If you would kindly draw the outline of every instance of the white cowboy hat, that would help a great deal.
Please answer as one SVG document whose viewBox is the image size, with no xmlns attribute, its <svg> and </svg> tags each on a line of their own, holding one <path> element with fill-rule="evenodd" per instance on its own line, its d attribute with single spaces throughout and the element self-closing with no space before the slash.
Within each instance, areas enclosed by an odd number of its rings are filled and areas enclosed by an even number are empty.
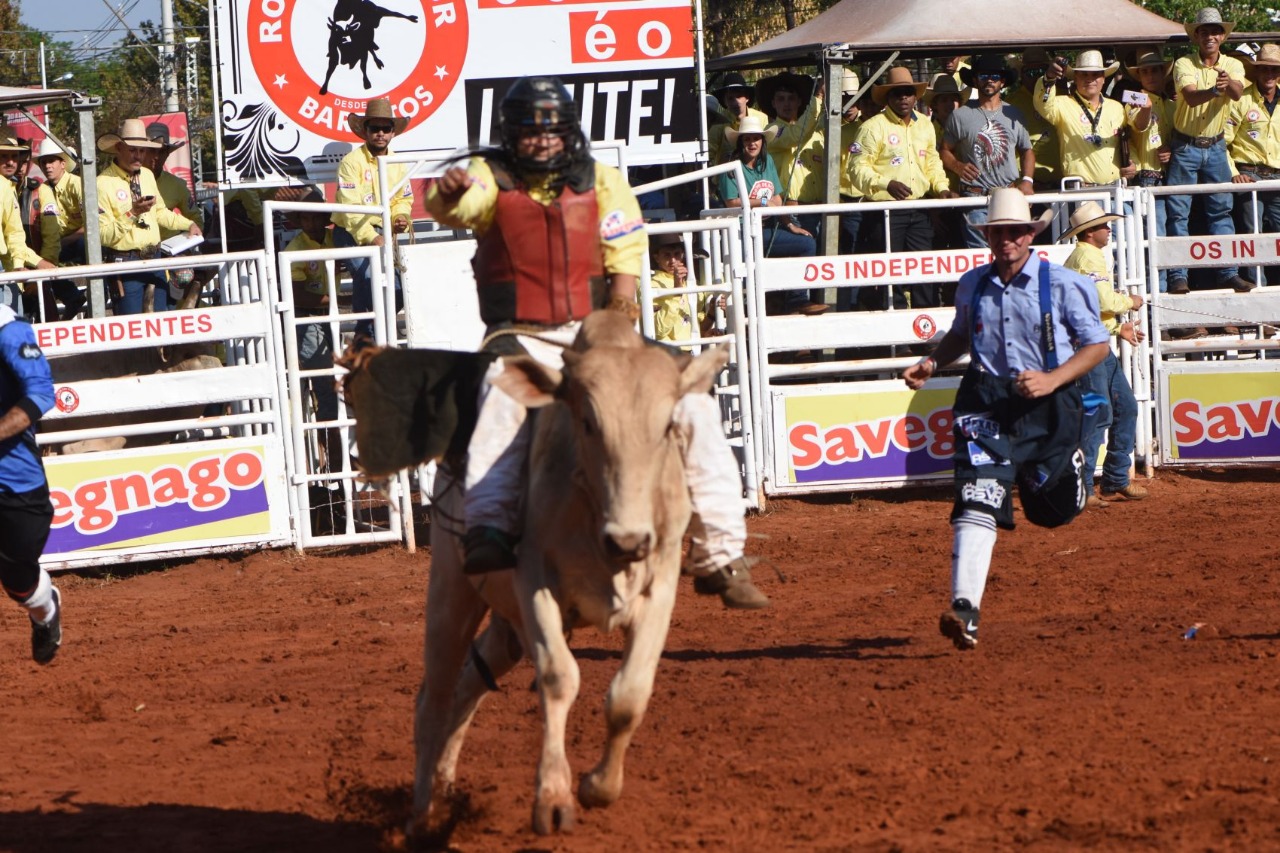
<svg viewBox="0 0 1280 853">
<path fill-rule="evenodd" d="M 780 129 L 776 126 L 765 127 L 763 119 L 759 115 L 749 114 L 742 119 L 738 128 L 726 127 L 724 134 L 727 142 L 732 145 L 736 145 L 739 136 L 746 134 L 758 134 L 763 135 L 766 145 L 777 137 Z"/>
<path fill-rule="evenodd" d="M 147 135 L 145 125 L 140 119 L 133 118 L 123 120 L 118 134 L 107 133 L 99 137 L 97 141 L 98 148 L 105 151 L 114 150 L 119 143 L 123 142 L 136 148 L 157 149 L 163 147 L 161 143 L 151 140 Z"/>
<path fill-rule="evenodd" d="M 1032 219 L 1030 212 L 1030 206 L 1026 196 L 1018 188 L 1002 187 L 992 189 L 987 210 L 988 216 L 986 222 L 976 222 L 966 217 L 973 228 L 981 230 L 994 225 L 1024 225 L 1031 226 L 1037 235 L 1048 226 L 1054 215 L 1052 209 L 1046 209 L 1039 217 Z"/>
<path fill-rule="evenodd" d="M 859 75 L 848 67 L 842 68 L 841 94 L 847 96 L 855 94 L 861 87 Z"/>
<path fill-rule="evenodd" d="M 50 137 L 45 137 L 40 143 L 35 156 L 36 162 L 47 157 L 60 157 L 64 162 L 68 171 L 74 170 L 76 166 L 75 152 L 73 148 L 64 149 Z"/>
<path fill-rule="evenodd" d="M 1080 53 L 1075 64 L 1067 69 L 1067 74 L 1071 75 L 1077 72 L 1100 72 L 1109 77 L 1117 71 L 1120 65 L 1119 61 L 1114 61 L 1104 66 L 1101 52 L 1097 50 L 1087 50 Z"/>
<path fill-rule="evenodd" d="M 1220 11 L 1214 7 L 1205 7 L 1198 11 L 1195 20 L 1184 25 L 1188 37 L 1194 39 L 1197 29 L 1204 25 L 1218 25 L 1224 30 L 1224 38 L 1231 34 L 1235 27 L 1235 23 L 1223 21 Z"/>
<path fill-rule="evenodd" d="M 1122 219 L 1123 215 L 1106 213 L 1098 202 L 1090 201 L 1079 206 L 1069 219 L 1070 229 L 1059 238 L 1058 242 L 1065 242 L 1080 233 L 1102 224 Z"/>
</svg>

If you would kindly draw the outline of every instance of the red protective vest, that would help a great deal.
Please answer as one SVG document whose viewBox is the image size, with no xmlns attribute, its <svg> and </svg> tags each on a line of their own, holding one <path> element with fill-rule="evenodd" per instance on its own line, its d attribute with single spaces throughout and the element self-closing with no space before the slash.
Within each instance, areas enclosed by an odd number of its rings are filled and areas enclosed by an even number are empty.
<svg viewBox="0 0 1280 853">
<path fill-rule="evenodd" d="M 593 161 L 576 168 L 556 200 L 545 206 L 529 196 L 504 169 L 490 161 L 499 191 L 493 224 L 480 240 L 472 264 L 478 288 L 481 318 L 490 326 L 503 323 L 525 323 L 559 325 L 584 318 L 589 312 L 605 304 L 605 281 Z"/>
</svg>

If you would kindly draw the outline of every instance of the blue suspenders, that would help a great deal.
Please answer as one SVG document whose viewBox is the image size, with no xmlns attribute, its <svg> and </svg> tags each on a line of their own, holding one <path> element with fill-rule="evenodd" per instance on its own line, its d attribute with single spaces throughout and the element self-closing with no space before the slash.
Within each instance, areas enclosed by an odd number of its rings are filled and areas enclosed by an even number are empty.
<svg viewBox="0 0 1280 853">
<path fill-rule="evenodd" d="M 1053 333 L 1053 319 L 1051 301 L 1050 270 L 1048 262 L 1040 261 L 1038 283 L 1042 328 L 1041 345 L 1046 371 L 1056 369 L 1058 362 L 1056 351 L 1056 343 Z M 979 299 L 985 287 L 987 277 L 990 275 L 993 265 L 989 264 L 978 271 L 978 284 L 975 288 L 971 303 L 970 321 L 970 351 L 974 351 L 974 337 Z"/>
</svg>

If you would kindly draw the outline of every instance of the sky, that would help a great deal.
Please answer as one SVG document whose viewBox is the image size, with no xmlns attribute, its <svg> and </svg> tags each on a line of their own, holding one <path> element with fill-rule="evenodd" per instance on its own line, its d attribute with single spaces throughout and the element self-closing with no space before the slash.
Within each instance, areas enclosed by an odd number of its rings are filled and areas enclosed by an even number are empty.
<svg viewBox="0 0 1280 853">
<path fill-rule="evenodd" d="M 127 32 L 114 18 L 103 0 L 21 0 L 21 21 L 28 26 L 52 34 L 54 38 L 78 44 L 87 37 L 98 38 L 93 33 L 110 25 L 113 30 L 99 44 L 104 47 L 117 43 Z M 116 8 L 125 7 L 124 16 L 131 26 L 136 26 L 144 20 L 150 19 L 158 23 L 161 17 L 160 0 L 107 0 Z"/>
</svg>

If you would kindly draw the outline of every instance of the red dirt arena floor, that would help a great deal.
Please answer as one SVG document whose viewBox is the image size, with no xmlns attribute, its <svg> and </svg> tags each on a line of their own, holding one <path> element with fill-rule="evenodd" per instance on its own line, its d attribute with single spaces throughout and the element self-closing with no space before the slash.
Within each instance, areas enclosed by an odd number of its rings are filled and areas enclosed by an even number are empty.
<svg viewBox="0 0 1280 853">
<path fill-rule="evenodd" d="M 1280 848 L 1280 622 L 1276 531 L 1280 471 L 1160 473 L 1149 500 L 1088 512 L 1069 528 L 1000 534 L 978 651 L 960 654 L 936 633 L 948 592 L 949 500 L 944 489 L 778 501 L 751 523 L 751 551 L 769 556 L 787 579 L 760 571 L 760 584 L 776 605 L 763 613 L 729 613 L 683 586 L 650 710 L 630 750 L 624 796 L 611 809 L 581 812 L 574 835 L 543 840 L 528 829 L 540 722 L 527 662 L 480 708 L 459 772 L 471 808 L 451 839 L 456 850 L 1076 850 L 1274 850 Z M 63 578 L 66 643 L 57 661 L 44 670 L 29 662 L 27 620 L 5 601 L 0 613 L 0 680 L 5 754 L 0 775 L 0 851 L 153 851 L 369 851 L 402 849 L 412 771 L 411 712 L 419 674 L 428 557 L 384 548 L 304 557 L 277 551 Z M 572 638 L 584 675 L 567 745 L 576 773 L 594 764 L 603 742 L 602 695 L 617 663 L 618 639 L 584 630 Z M 1181 636 L 1194 623 L 1206 624 L 1192 641 Z"/>
</svg>

